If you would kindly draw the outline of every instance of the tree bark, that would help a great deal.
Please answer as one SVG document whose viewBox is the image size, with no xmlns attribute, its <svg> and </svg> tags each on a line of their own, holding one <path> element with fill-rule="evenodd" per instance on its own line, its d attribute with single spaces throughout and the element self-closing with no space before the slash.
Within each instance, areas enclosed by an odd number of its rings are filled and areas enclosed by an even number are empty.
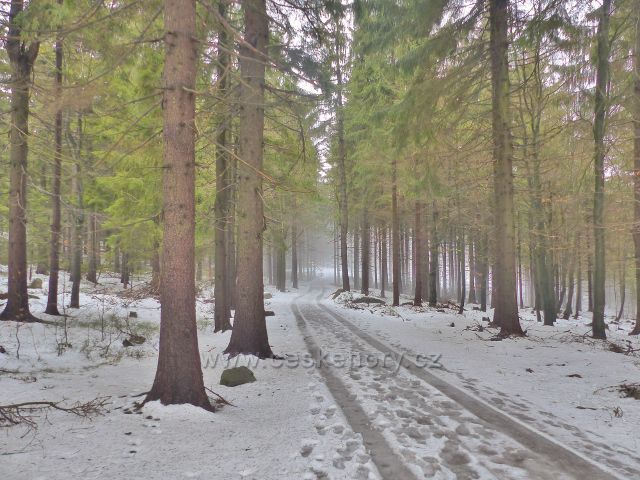
<svg viewBox="0 0 640 480">
<path fill-rule="evenodd" d="M 361 293 L 369 296 L 370 280 L 370 268 L 371 252 L 370 231 L 368 213 L 366 206 L 363 211 L 361 238 L 362 245 L 361 250 Z"/>
<path fill-rule="evenodd" d="M 77 138 L 75 148 L 76 152 L 74 166 L 74 171 L 72 179 L 72 194 L 75 205 L 72 211 L 73 218 L 72 227 L 72 258 L 71 273 L 72 287 L 69 308 L 80 308 L 79 297 L 81 279 L 83 244 L 84 207 L 83 202 L 82 171 L 81 165 L 83 152 L 82 150 L 83 142 L 82 116 L 78 113 L 77 122 Z"/>
<path fill-rule="evenodd" d="M 487 234 L 483 232 L 480 242 L 480 248 L 478 253 L 479 261 L 479 269 L 480 290 L 479 295 L 480 297 L 481 311 L 486 312 L 487 310 L 487 295 L 488 273 L 488 243 Z"/>
<path fill-rule="evenodd" d="M 491 0 L 489 4 L 490 16 L 490 40 L 492 95 L 492 111 L 495 203 L 494 207 L 495 237 L 496 253 L 494 279 L 498 296 L 494 300 L 495 308 L 493 322 L 501 326 L 500 335 L 523 335 L 518 316 L 516 289 L 515 247 L 514 243 L 513 181 L 512 176 L 513 148 L 511 142 L 509 100 L 510 91 L 507 53 L 508 49 L 508 0 Z"/>
<path fill-rule="evenodd" d="M 360 288 L 360 270 L 359 266 L 360 256 L 360 234 L 359 229 L 355 226 L 353 236 L 353 276 L 354 280 L 353 282 L 354 290 Z"/>
<path fill-rule="evenodd" d="M 237 271 L 236 290 L 236 309 L 231 339 L 224 353 L 234 356 L 240 354 L 252 354 L 260 358 L 270 358 L 274 356 L 269 344 L 264 311 L 263 265 L 262 261 L 265 224 L 262 195 L 262 178 L 264 123 L 264 92 L 266 59 L 269 30 L 265 0 L 243 0 L 242 5 L 245 22 L 244 40 L 241 44 L 239 58 L 242 81 L 240 87 L 240 118 L 238 140 L 240 157 L 244 163 L 238 166 L 238 192 L 236 221 L 238 230 L 236 267 Z"/>
<path fill-rule="evenodd" d="M 88 263 L 86 276 L 87 280 L 97 285 L 97 252 L 98 248 L 97 233 L 97 216 L 94 210 L 89 214 L 88 237 Z"/>
<path fill-rule="evenodd" d="M 458 275 L 460 287 L 459 303 L 460 303 L 458 312 L 461 316 L 464 311 L 465 300 L 466 294 L 466 273 L 465 250 L 465 237 L 464 230 L 462 230 L 459 237 L 458 244 L 458 255 L 459 271 Z"/>
<path fill-rule="evenodd" d="M 50 266 L 50 274 L 48 284 L 48 295 L 45 313 L 52 315 L 60 315 L 58 307 L 58 290 L 59 280 L 60 258 L 61 214 L 61 176 L 62 154 L 62 124 L 63 120 L 62 109 L 63 53 L 63 44 L 62 39 L 58 34 L 55 45 L 55 85 L 56 109 L 54 125 L 54 160 L 51 203 L 52 209 L 51 235 L 49 260 Z M 64 0 L 58 0 L 59 5 Z"/>
<path fill-rule="evenodd" d="M 620 305 L 618 313 L 615 319 L 616 322 L 619 322 L 623 316 L 626 297 L 626 263 L 624 253 L 622 255 L 623 257 L 621 262 L 620 273 Z"/>
<path fill-rule="evenodd" d="M 422 262 L 423 250 L 422 225 L 421 227 L 422 217 L 421 201 L 416 200 L 415 204 L 414 241 L 415 248 L 414 250 L 415 280 L 415 288 L 413 304 L 415 306 L 422 306 L 422 290 L 423 292 L 422 284 L 423 278 L 422 274 L 423 267 Z"/>
<path fill-rule="evenodd" d="M 467 303 L 474 304 L 477 302 L 476 297 L 476 260 L 475 243 L 472 237 L 470 235 L 469 244 L 469 290 Z"/>
<path fill-rule="evenodd" d="M 230 127 L 229 113 L 226 100 L 229 83 L 229 70 L 230 66 L 228 34 L 224 25 L 220 25 L 218 35 L 217 70 L 217 81 L 220 100 L 219 121 L 216 138 L 216 195 L 214 207 L 215 213 L 215 248 L 214 309 L 214 332 L 220 332 L 232 329 L 230 320 L 231 312 L 229 297 L 231 284 L 228 268 L 228 234 L 230 199 L 229 131 Z M 218 13 L 222 19 L 226 19 L 227 5 L 223 2 L 218 2 Z"/>
<path fill-rule="evenodd" d="M 343 75 L 342 70 L 342 61 L 343 49 L 340 24 L 340 19 L 337 15 L 335 19 L 336 29 L 335 54 L 337 87 L 336 98 L 337 103 L 336 116 L 336 122 L 338 141 L 338 158 L 337 158 L 339 181 L 338 190 L 338 198 L 340 234 L 340 248 L 342 283 L 342 287 L 344 291 L 350 291 L 350 282 L 348 268 L 348 191 L 346 165 L 346 149 L 344 127 Z"/>
<path fill-rule="evenodd" d="M 388 285 L 388 253 L 387 230 L 386 226 L 381 228 L 381 233 L 382 237 L 381 242 L 381 284 L 380 295 L 383 299 L 387 296 L 385 291 Z"/>
<path fill-rule="evenodd" d="M 429 307 L 436 307 L 437 303 L 439 275 L 438 254 L 438 247 L 439 243 L 437 233 L 438 213 L 435 202 L 433 202 L 432 211 L 432 217 L 430 239 L 430 266 L 429 270 L 430 274 L 429 285 Z"/>
<path fill-rule="evenodd" d="M 30 312 L 28 303 L 27 280 L 27 241 L 26 232 L 28 133 L 29 99 L 33 66 L 38 53 L 39 43 L 35 42 L 28 44 L 23 43 L 21 26 L 17 17 L 23 12 L 23 0 L 12 0 L 9 9 L 8 30 L 5 45 L 10 61 L 11 73 L 11 113 L 9 135 L 9 163 L 10 167 L 9 178 L 9 252 L 8 275 L 8 296 L 6 305 L 0 316 L 0 320 L 29 321 L 37 320 Z"/>
<path fill-rule="evenodd" d="M 579 236 L 576 250 L 577 260 L 577 266 L 576 289 L 576 293 L 575 306 L 574 319 L 578 319 L 582 306 L 582 266 L 580 245 Z"/>
<path fill-rule="evenodd" d="M 291 274 L 292 288 L 298 289 L 298 239 L 297 222 L 296 217 L 297 213 L 294 206 L 294 217 L 292 218 L 291 229 Z"/>
<path fill-rule="evenodd" d="M 633 176 L 634 186 L 634 219 L 633 230 L 634 252 L 636 299 L 636 312 L 635 325 L 630 335 L 640 335 L 640 1 L 635 1 L 635 11 L 636 15 L 635 22 L 634 72 L 634 83 L 633 106 L 632 116 L 634 129 L 634 150 L 633 154 L 634 158 Z"/>
<path fill-rule="evenodd" d="M 611 0 L 603 0 L 599 16 L 597 34 L 596 81 L 594 110 L 594 124 L 593 129 L 595 149 L 594 155 L 595 177 L 595 187 L 593 209 L 594 233 L 594 261 L 592 337 L 599 339 L 606 339 L 606 335 L 604 319 L 605 299 L 605 239 L 604 206 L 605 168 L 604 169 L 605 150 L 604 141 L 607 106 L 609 74 L 609 56 L 610 52 L 609 37 L 609 25 L 611 5 Z"/>
<path fill-rule="evenodd" d="M 397 160 L 394 154 L 391 167 L 392 169 L 392 269 L 393 295 L 392 306 L 399 306 L 400 289 L 400 241 L 397 186 Z"/>
<path fill-rule="evenodd" d="M 578 255 L 579 239 L 578 235 L 576 234 L 575 242 L 574 247 L 571 258 L 569 267 L 568 282 L 569 283 L 568 288 L 567 300 L 563 316 L 564 319 L 569 319 L 573 312 L 572 307 L 574 293 L 575 287 L 575 276 L 576 260 Z"/>
<path fill-rule="evenodd" d="M 213 410 L 205 391 L 198 347 L 195 301 L 195 85 L 198 56 L 197 50 L 196 13 L 195 3 L 191 0 L 164 0 L 165 28 L 165 57 L 163 105 L 164 128 L 163 197 L 163 215 L 164 221 L 161 278 L 161 318 L 158 363 L 153 385 L 144 402 L 158 400 L 163 404 L 191 404 L 209 410 Z"/>
</svg>

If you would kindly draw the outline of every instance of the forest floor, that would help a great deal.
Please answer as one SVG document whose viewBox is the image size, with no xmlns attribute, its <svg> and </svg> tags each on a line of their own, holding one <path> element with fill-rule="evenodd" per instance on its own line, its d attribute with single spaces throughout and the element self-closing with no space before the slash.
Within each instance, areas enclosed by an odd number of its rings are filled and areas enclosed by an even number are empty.
<svg viewBox="0 0 640 480">
<path fill-rule="evenodd" d="M 230 333 L 213 334 L 211 288 L 203 287 L 197 303 L 199 335 L 205 385 L 232 403 L 211 414 L 189 406 L 163 407 L 152 402 L 138 412 L 134 407 L 153 380 L 157 358 L 159 302 L 148 295 L 141 281 L 125 292 L 115 278 L 102 276 L 99 285 L 83 284 L 80 310 L 66 310 L 66 325 L 0 323 L 0 344 L 7 352 L 0 355 L 0 405 L 31 401 L 53 401 L 65 406 L 106 397 L 103 413 L 86 419 L 58 411 L 41 412 L 34 419 L 37 429 L 24 425 L 0 429 L 0 477 L 13 479 L 126 478 L 288 479 L 467 478 L 640 478 L 640 401 L 622 396 L 617 386 L 638 382 L 638 339 L 627 338 L 628 323 L 610 326 L 608 343 L 588 339 L 588 318 L 559 322 L 553 327 L 542 327 L 529 312 L 521 311 L 528 337 L 494 341 L 495 331 L 482 322 L 483 313 L 470 310 L 459 316 L 447 308 L 387 307 L 352 303 L 358 295 L 342 294 L 335 302 L 328 297 L 332 289 L 317 282 L 296 292 L 276 293 L 266 302 L 276 315 L 267 319 L 271 345 L 285 360 L 258 361 L 252 357 L 238 357 L 229 364 L 222 355 Z M 233 388 L 218 385 L 224 367 L 246 365 L 256 372 L 257 382 Z M 30 290 L 32 310 L 38 317 L 56 320 L 41 313 L 46 303 L 46 276 L 43 289 Z M 136 335 L 146 337 L 144 344 L 124 347 L 122 342 Z M 0 292 L 6 291 L 6 277 L 0 272 Z M 68 301 L 69 283 L 63 293 Z"/>
</svg>

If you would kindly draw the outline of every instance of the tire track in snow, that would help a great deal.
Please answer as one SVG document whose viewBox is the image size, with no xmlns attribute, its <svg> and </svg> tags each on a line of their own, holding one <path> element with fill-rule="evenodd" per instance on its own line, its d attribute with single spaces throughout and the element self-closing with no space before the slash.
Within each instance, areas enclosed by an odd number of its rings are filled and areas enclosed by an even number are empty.
<svg viewBox="0 0 640 480">
<path fill-rule="evenodd" d="M 576 479 L 599 479 L 634 478 L 620 476 L 603 466 L 596 464 L 585 456 L 515 418 L 496 408 L 482 400 L 449 383 L 425 369 L 421 368 L 406 358 L 402 358 L 403 369 L 431 386 L 484 422 L 488 427 L 509 437 L 527 449 L 535 460 L 528 465 L 532 468 L 534 462 L 539 466 L 530 472 L 533 476 L 527 478 L 553 478 L 554 471 Z M 393 355 L 395 359 L 401 357 L 395 350 L 359 328 L 344 317 L 325 305 L 317 303 L 316 307 L 344 326 L 350 332 L 381 353 Z M 318 302 L 323 296 L 322 292 L 315 301 Z M 400 475 L 390 478 L 405 478 Z M 640 479 L 640 472 L 636 473 Z"/>
<path fill-rule="evenodd" d="M 329 368 L 320 367 L 319 371 L 324 378 L 328 389 L 343 412 L 352 430 L 362 435 L 364 443 L 371 454 L 371 458 L 383 478 L 390 480 L 400 479 L 409 480 L 417 478 L 394 451 L 380 432 L 372 427 L 368 417 L 357 400 L 353 396 L 335 373 Z M 291 307 L 308 350 L 316 358 L 321 355 L 319 347 L 309 331 L 306 321 L 295 302 Z"/>
</svg>

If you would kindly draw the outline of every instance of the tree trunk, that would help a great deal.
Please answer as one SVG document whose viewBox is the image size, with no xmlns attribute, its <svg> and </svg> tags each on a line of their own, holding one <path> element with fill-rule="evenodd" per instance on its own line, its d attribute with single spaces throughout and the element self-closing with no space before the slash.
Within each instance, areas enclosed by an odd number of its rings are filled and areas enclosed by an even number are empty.
<svg viewBox="0 0 640 480">
<path fill-rule="evenodd" d="M 58 290 L 59 280 L 60 258 L 61 214 L 61 176 L 62 154 L 62 109 L 63 53 L 62 38 L 58 35 L 56 39 L 55 48 L 55 87 L 56 109 L 54 131 L 54 161 L 51 202 L 52 208 L 52 217 L 49 262 L 50 266 L 50 274 L 48 284 L 48 298 L 45 313 L 52 315 L 60 315 L 58 308 Z M 58 4 L 62 4 L 62 0 L 58 0 Z"/>
<path fill-rule="evenodd" d="M 368 295 L 370 286 L 370 267 L 371 251 L 370 232 L 368 214 L 367 208 L 365 206 L 363 213 L 361 237 L 362 246 L 361 251 L 362 258 L 361 259 L 361 265 L 362 269 L 361 274 L 361 293 Z"/>
<path fill-rule="evenodd" d="M 640 335 L 640 1 L 635 1 L 635 30 L 634 67 L 634 81 L 633 110 L 632 115 L 634 130 L 634 169 L 633 173 L 634 185 L 634 217 L 633 230 L 636 298 L 636 312 L 635 325 L 630 335 Z"/>
<path fill-rule="evenodd" d="M 348 245 L 347 241 L 348 233 L 348 191 L 346 165 L 346 151 L 344 127 L 343 96 L 342 49 L 343 51 L 340 23 L 340 19 L 337 15 L 335 19 L 336 26 L 335 53 L 337 86 L 336 99 L 337 103 L 336 107 L 336 122 L 338 141 L 338 150 L 337 161 L 339 180 L 338 203 L 339 211 L 340 235 L 340 247 L 342 282 L 342 288 L 346 291 L 350 291 L 350 284 L 348 268 Z"/>
<path fill-rule="evenodd" d="M 421 226 L 422 218 L 422 210 L 420 201 L 416 200 L 415 205 L 414 239 L 414 248 L 415 282 L 415 290 L 413 304 L 415 306 L 422 306 L 422 272 L 423 266 L 422 266 L 423 246 L 422 230 Z"/>
<path fill-rule="evenodd" d="M 385 226 L 381 230 L 382 239 L 381 242 L 381 288 L 380 295 L 383 299 L 387 296 L 385 291 L 388 285 L 388 253 L 387 230 Z"/>
<path fill-rule="evenodd" d="M 89 215 L 88 236 L 88 263 L 86 276 L 87 280 L 97 285 L 97 252 L 98 246 L 97 241 L 96 214 L 93 210 Z"/>
<path fill-rule="evenodd" d="M 71 273 L 72 287 L 69 308 L 80 308 L 79 295 L 82 276 L 81 274 L 82 266 L 84 213 L 82 178 L 82 169 L 81 165 L 83 152 L 83 132 L 82 117 L 79 112 L 77 119 L 77 136 L 75 148 L 76 152 L 74 166 L 74 171 L 72 179 L 72 195 L 75 206 L 72 211 L 73 218 L 72 225 L 72 258 Z"/>
<path fill-rule="evenodd" d="M 215 215 L 215 248 L 214 309 L 214 332 L 226 331 L 232 329 L 230 320 L 231 310 L 229 298 L 231 284 L 228 268 L 228 236 L 230 200 L 230 193 L 229 136 L 230 124 L 229 113 L 226 101 L 230 75 L 228 71 L 230 67 L 228 33 L 222 24 L 218 33 L 217 72 L 218 96 L 223 99 L 220 103 L 219 121 L 216 139 L 216 195 L 214 207 Z M 226 19 L 227 5 L 223 2 L 218 2 L 218 13 L 222 19 Z"/>
<path fill-rule="evenodd" d="M 593 129 L 595 149 L 594 157 L 595 175 L 595 188 L 593 208 L 594 234 L 594 261 L 593 298 L 593 313 L 592 332 L 593 338 L 606 339 L 606 335 L 604 319 L 605 301 L 605 239 L 604 204 L 605 170 L 604 166 L 605 152 L 604 139 L 607 108 L 609 73 L 609 56 L 610 52 L 609 37 L 609 24 L 611 4 L 611 0 L 603 0 L 598 22 L 597 38 L 596 77 L 594 123 Z"/>
<path fill-rule="evenodd" d="M 465 300 L 466 294 L 466 273 L 465 250 L 465 239 L 464 230 L 462 230 L 458 242 L 458 255 L 459 271 L 458 275 L 460 287 L 460 293 L 459 300 L 460 304 L 458 312 L 461 316 L 464 311 Z"/>
<path fill-rule="evenodd" d="M 294 216 L 292 220 L 291 227 L 291 272 L 292 288 L 298 289 L 298 239 L 297 224 L 295 208 L 294 209 Z"/>
<path fill-rule="evenodd" d="M 582 308 L 582 267 L 581 254 L 579 238 L 578 236 L 578 246 L 576 250 L 577 260 L 576 294 L 574 318 L 577 319 L 579 315 Z"/>
<path fill-rule="evenodd" d="M 476 296 L 476 288 L 475 284 L 476 278 L 476 260 L 475 243 L 472 236 L 469 241 L 469 284 L 468 303 L 473 304 L 477 303 Z"/>
<path fill-rule="evenodd" d="M 286 292 L 286 234 L 284 226 L 281 226 L 276 239 L 275 240 L 276 262 L 276 289 L 281 292 Z"/>
<path fill-rule="evenodd" d="M 123 251 L 121 255 L 121 278 L 120 280 L 125 290 L 129 284 L 130 278 L 129 256 L 127 252 Z"/>
<path fill-rule="evenodd" d="M 354 289 L 358 289 L 360 286 L 360 280 L 359 276 L 360 272 L 359 264 L 360 258 L 360 236 L 358 228 L 356 227 L 353 234 L 353 265 Z"/>
<path fill-rule="evenodd" d="M 518 264 L 517 268 L 518 274 L 518 283 L 519 305 L 522 310 L 524 307 L 523 278 L 523 276 L 522 269 L 523 271 L 522 262 L 522 257 L 521 250 L 522 250 L 520 234 L 520 230 L 518 227 L 517 244 L 517 260 Z"/>
<path fill-rule="evenodd" d="M 490 35 L 492 98 L 492 111 L 495 203 L 494 208 L 496 253 L 494 279 L 498 296 L 494 300 L 495 308 L 493 322 L 501 326 L 500 335 L 524 335 L 519 322 L 516 293 L 516 282 L 513 198 L 513 173 L 512 169 L 513 153 L 510 132 L 510 122 L 509 99 L 510 90 L 508 70 L 509 66 L 507 57 L 508 43 L 508 0 L 490 0 Z"/>
<path fill-rule="evenodd" d="M 238 181 L 237 168 L 238 162 L 236 158 L 237 154 L 237 149 L 234 153 L 234 157 L 230 159 L 230 165 L 228 165 L 229 178 L 228 183 L 229 187 L 228 190 L 229 200 L 228 221 L 226 227 L 227 232 L 226 253 L 227 258 L 226 263 L 227 278 L 226 279 L 226 290 L 228 297 L 229 309 L 234 310 L 236 306 L 237 289 L 236 285 L 237 281 L 237 270 L 236 266 L 237 250 L 236 246 L 237 230 L 236 217 L 237 195 L 237 185 Z"/>
<path fill-rule="evenodd" d="M 236 268 L 236 310 L 231 338 L 225 352 L 231 356 L 242 354 L 252 354 L 260 358 L 270 358 L 274 356 L 269 344 L 265 318 L 262 256 L 263 252 L 263 236 L 265 228 L 262 191 L 262 177 L 264 126 L 264 91 L 266 58 L 269 29 L 265 0 L 243 0 L 242 5 L 245 22 L 244 41 L 241 45 L 239 58 L 242 81 L 240 87 L 240 118 L 238 139 L 239 157 L 244 163 L 238 165 L 238 192 L 236 221 L 238 230 Z"/>
<path fill-rule="evenodd" d="M 488 273 L 488 243 L 487 234 L 483 232 L 480 242 L 480 249 L 478 253 L 479 259 L 479 264 L 480 296 L 481 311 L 486 312 L 487 310 L 487 295 Z"/>
<path fill-rule="evenodd" d="M 447 271 L 447 243 L 445 238 L 443 238 L 442 247 L 442 287 L 440 293 L 443 297 L 447 296 L 448 292 Z"/>
<path fill-rule="evenodd" d="M 430 266 L 429 270 L 430 274 L 429 285 L 429 307 L 436 307 L 437 303 L 439 275 L 438 254 L 438 243 L 437 229 L 438 213 L 435 202 L 433 202 L 432 211 L 432 218 L 430 238 Z"/>
<path fill-rule="evenodd" d="M 163 404 L 192 404 L 209 410 L 213 410 L 205 391 L 198 347 L 195 301 L 195 92 L 196 71 L 198 62 L 195 2 L 184 0 L 165 0 L 165 57 L 163 105 L 164 128 L 163 209 L 164 226 L 161 277 L 161 318 L 158 363 L 153 385 L 144 402 L 158 400 Z"/>
<path fill-rule="evenodd" d="M 620 305 L 618 313 L 615 320 L 618 323 L 622 318 L 624 311 L 625 302 L 626 298 L 626 263 L 624 254 L 623 252 L 623 256 L 621 264 L 620 279 Z"/>
<path fill-rule="evenodd" d="M 397 161 L 394 154 L 392 161 L 392 267 L 393 297 L 392 306 L 399 306 L 400 288 L 400 240 L 397 189 Z"/>
<path fill-rule="evenodd" d="M 578 235 L 576 234 L 573 253 L 572 251 L 569 269 L 568 288 L 567 300 L 565 309 L 563 313 L 563 319 L 569 319 L 572 313 L 572 307 L 575 284 L 575 271 L 576 261 L 578 253 L 579 244 Z"/>
<path fill-rule="evenodd" d="M 378 270 L 379 258 L 379 236 L 376 228 L 374 227 L 373 231 L 374 241 L 373 257 L 374 277 L 374 288 L 378 290 L 378 276 L 379 268 Z"/>
<path fill-rule="evenodd" d="M 11 69 L 11 114 L 9 132 L 9 163 L 10 167 L 9 178 L 9 239 L 8 294 L 7 302 L 1 315 L 0 320 L 29 321 L 37 320 L 30 312 L 29 308 L 27 286 L 27 243 L 26 232 L 28 133 L 29 99 L 33 66 L 40 45 L 36 42 L 26 45 L 22 41 L 22 33 L 18 16 L 22 13 L 24 1 L 20 0 L 12 0 L 9 9 L 8 30 L 5 45 L 9 57 Z"/>
</svg>

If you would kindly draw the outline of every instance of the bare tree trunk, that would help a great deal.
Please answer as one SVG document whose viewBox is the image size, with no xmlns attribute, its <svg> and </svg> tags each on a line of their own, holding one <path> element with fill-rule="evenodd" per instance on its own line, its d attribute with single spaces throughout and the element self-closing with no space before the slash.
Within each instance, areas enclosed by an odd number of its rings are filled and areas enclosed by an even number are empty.
<svg viewBox="0 0 640 480">
<path fill-rule="evenodd" d="M 294 208 L 294 216 L 292 220 L 291 227 L 291 270 L 292 288 L 297 289 L 298 287 L 298 238 L 296 214 L 295 207 Z"/>
<path fill-rule="evenodd" d="M 392 161 L 392 245 L 393 295 L 392 306 L 399 306 L 400 290 L 400 241 L 397 186 L 397 161 L 394 154 Z"/>
<path fill-rule="evenodd" d="M 97 284 L 97 251 L 98 247 L 97 236 L 97 216 L 94 210 L 89 214 L 88 237 L 88 264 L 86 277 L 88 281 Z"/>
<path fill-rule="evenodd" d="M 510 88 L 508 70 L 509 66 L 507 57 L 508 43 L 508 0 L 490 0 L 489 7 L 490 12 L 492 100 L 492 116 L 494 151 L 494 173 L 495 203 L 494 208 L 496 253 L 494 280 L 498 295 L 494 300 L 495 308 L 493 322 L 501 327 L 500 335 L 524 335 L 519 322 L 516 294 L 516 282 L 514 228 L 512 163 L 513 151 L 510 132 L 509 92 Z"/>
<path fill-rule="evenodd" d="M 522 259 L 521 250 L 522 250 L 520 234 L 520 230 L 518 227 L 517 244 L 517 251 L 518 273 L 518 282 L 519 302 L 520 308 L 524 308 L 524 299 L 523 286 Z"/>
<path fill-rule="evenodd" d="M 486 233 L 483 233 L 480 241 L 480 248 L 478 253 L 479 259 L 479 265 L 480 297 L 481 311 L 486 312 L 487 310 L 487 295 L 488 273 L 488 241 Z"/>
<path fill-rule="evenodd" d="M 243 164 L 238 166 L 238 193 L 236 222 L 238 231 L 236 267 L 237 271 L 236 290 L 236 309 L 230 342 L 224 352 L 233 356 L 240 354 L 252 354 L 260 358 L 270 358 L 274 356 L 269 344 L 264 311 L 263 262 L 263 236 L 265 227 L 261 172 L 263 163 L 264 115 L 264 94 L 265 70 L 269 29 L 265 0 L 243 0 L 242 5 L 245 22 L 244 42 L 240 46 L 240 66 L 242 81 L 240 87 L 239 157 L 243 160 Z"/>
<path fill-rule="evenodd" d="M 125 289 L 126 289 L 129 284 L 130 279 L 129 258 L 128 252 L 122 250 L 121 257 L 121 276 L 120 281 Z"/>
<path fill-rule="evenodd" d="M 378 230 L 375 226 L 373 229 L 374 243 L 373 257 L 374 277 L 374 288 L 378 290 L 378 276 L 379 268 L 378 270 L 379 258 L 379 239 Z"/>
<path fill-rule="evenodd" d="M 350 291 L 350 282 L 348 268 L 348 191 L 346 165 L 346 148 L 344 135 L 343 88 L 342 58 L 344 48 L 341 36 L 342 34 L 339 17 L 335 17 L 336 28 L 335 51 L 337 90 L 336 95 L 337 101 L 336 118 L 338 142 L 338 157 L 339 193 L 338 197 L 340 234 L 340 249 L 342 276 L 342 288 L 346 291 Z"/>
<path fill-rule="evenodd" d="M 358 289 L 360 286 L 360 280 L 359 276 L 360 272 L 359 264 L 360 258 L 360 237 L 359 230 L 356 225 L 354 229 L 353 238 L 353 265 L 354 289 Z"/>
<path fill-rule="evenodd" d="M 442 288 L 439 295 L 446 296 L 448 293 L 447 269 L 447 245 L 446 238 L 443 238 L 442 245 Z"/>
<path fill-rule="evenodd" d="M 477 303 L 476 296 L 476 288 L 475 284 L 476 278 L 476 260 L 475 243 L 472 236 L 469 240 L 469 284 L 468 303 L 473 304 Z"/>
<path fill-rule="evenodd" d="M 577 260 L 576 296 L 575 303 L 575 308 L 574 317 L 576 320 L 579 316 L 582 307 L 582 266 L 580 245 L 579 236 L 576 250 Z"/>
<path fill-rule="evenodd" d="M 368 295 L 370 286 L 370 264 L 371 254 L 370 233 L 368 213 L 366 206 L 364 207 L 363 213 L 361 237 L 362 246 L 361 251 L 362 256 L 361 261 L 361 265 L 362 269 L 361 274 L 361 293 Z"/>
<path fill-rule="evenodd" d="M 161 319 L 158 364 L 153 385 L 144 402 L 158 400 L 163 404 L 192 404 L 209 410 L 213 410 L 205 391 L 198 346 L 195 304 L 195 140 L 195 83 L 198 58 L 195 3 L 187 0 L 165 0 L 165 55 L 163 112 L 164 116 L 163 210 L 164 226 L 161 277 Z"/>
<path fill-rule="evenodd" d="M 77 143 L 75 147 L 76 155 L 74 166 L 74 173 L 72 179 L 72 196 L 74 197 L 75 207 L 73 212 L 72 233 L 72 260 L 71 273 L 72 287 L 69 308 L 80 308 L 79 295 L 81 278 L 83 243 L 84 207 L 83 202 L 82 169 L 81 165 L 83 152 L 83 139 L 82 116 L 78 113 L 77 122 Z"/>
<path fill-rule="evenodd" d="M 460 293 L 459 300 L 460 304 L 458 312 L 461 316 L 464 311 L 465 300 L 466 294 L 466 274 L 465 251 L 465 237 L 464 230 L 461 230 L 458 242 L 458 252 L 459 274 Z"/>
<path fill-rule="evenodd" d="M 388 252 L 387 231 L 386 226 L 381 228 L 382 241 L 381 242 L 381 287 L 380 296 L 384 299 L 386 295 L 385 291 L 387 287 L 388 283 Z"/>
<path fill-rule="evenodd" d="M 574 249 L 571 255 L 569 270 L 569 276 L 568 283 L 569 281 L 567 300 L 565 309 L 563 313 L 563 319 L 569 319 L 572 313 L 572 307 L 575 284 L 575 276 L 576 260 L 578 256 L 579 240 L 578 234 L 576 234 Z"/>
<path fill-rule="evenodd" d="M 423 267 L 422 264 L 423 249 L 422 226 L 421 224 L 422 220 L 422 212 L 420 200 L 416 200 L 415 205 L 414 239 L 414 255 L 415 275 L 414 273 L 415 281 L 415 290 L 413 304 L 415 306 L 422 306 L 422 283 L 423 279 L 422 272 Z"/>
<path fill-rule="evenodd" d="M 595 264 L 593 284 L 593 313 L 592 332 L 593 338 L 606 339 L 606 335 L 604 319 L 605 301 L 605 245 L 604 200 L 605 175 L 604 166 L 605 150 L 604 141 L 607 106 L 609 74 L 609 57 L 610 53 L 609 36 L 609 24 L 611 5 L 611 0 L 603 0 L 598 22 L 597 39 L 597 53 L 594 125 L 593 129 L 595 148 L 594 160 L 595 170 L 595 188 L 593 210 L 594 232 L 594 258 Z"/>
<path fill-rule="evenodd" d="M 615 320 L 618 323 L 622 318 L 624 311 L 625 302 L 626 298 L 626 258 L 623 251 L 622 256 L 620 276 L 620 305 L 618 313 Z"/>
<path fill-rule="evenodd" d="M 228 238 L 230 199 L 230 184 L 229 145 L 230 121 L 228 108 L 225 101 L 227 94 L 230 74 L 228 70 L 230 66 L 228 32 L 221 24 L 218 35 L 217 70 L 219 95 L 221 99 L 219 116 L 220 120 L 218 127 L 216 139 L 216 195 L 214 207 L 215 213 L 215 247 L 214 312 L 214 331 L 218 332 L 232 329 L 230 320 L 231 312 L 229 297 L 232 283 L 229 278 L 228 251 Z M 218 2 L 218 13 L 222 19 L 226 19 L 227 5 L 223 2 Z"/>
<path fill-rule="evenodd" d="M 55 46 L 55 84 L 56 108 L 54 132 L 54 163 L 51 200 L 52 208 L 52 215 L 50 249 L 50 273 L 48 285 L 48 298 L 45 313 L 52 315 L 60 315 L 58 308 L 58 295 L 60 252 L 61 220 L 61 174 L 62 152 L 62 82 L 63 52 L 62 39 L 58 35 Z M 62 4 L 62 0 L 58 0 L 58 4 Z"/>
<path fill-rule="evenodd" d="M 432 218 L 430 238 L 430 265 L 429 272 L 430 270 L 429 289 L 429 306 L 434 308 L 437 304 L 439 274 L 438 255 L 439 257 L 438 248 L 439 243 L 437 233 L 438 211 L 435 202 L 432 203 Z"/>
<path fill-rule="evenodd" d="M 237 168 L 238 162 L 236 158 L 238 153 L 236 148 L 234 153 L 234 157 L 230 159 L 230 165 L 228 165 L 229 179 L 229 205 L 228 222 L 226 226 L 227 233 L 226 252 L 227 259 L 226 263 L 227 275 L 226 282 L 227 286 L 225 291 L 227 292 L 229 306 L 232 311 L 236 308 L 237 289 L 236 284 L 237 270 L 236 266 L 237 252 L 236 242 L 237 234 L 236 212 L 237 202 L 237 189 L 238 179 Z"/>
<path fill-rule="evenodd" d="M 9 216 L 9 253 L 8 276 L 8 296 L 6 305 L 0 316 L 0 320 L 31 321 L 38 320 L 30 313 L 28 300 L 27 281 L 27 247 L 26 224 L 28 136 L 29 99 L 33 66 L 39 50 L 39 42 L 27 44 L 23 43 L 19 19 L 24 7 L 23 0 L 12 0 L 9 8 L 8 29 L 5 44 L 11 67 L 11 113 L 9 133 Z"/>
<path fill-rule="evenodd" d="M 633 232 L 636 300 L 636 312 L 635 325 L 630 335 L 640 335 L 640 1 L 636 1 L 634 6 L 636 15 L 635 22 L 634 74 L 633 110 L 632 114 L 634 130 L 634 169 L 633 173 L 634 185 L 634 217 Z"/>
</svg>

